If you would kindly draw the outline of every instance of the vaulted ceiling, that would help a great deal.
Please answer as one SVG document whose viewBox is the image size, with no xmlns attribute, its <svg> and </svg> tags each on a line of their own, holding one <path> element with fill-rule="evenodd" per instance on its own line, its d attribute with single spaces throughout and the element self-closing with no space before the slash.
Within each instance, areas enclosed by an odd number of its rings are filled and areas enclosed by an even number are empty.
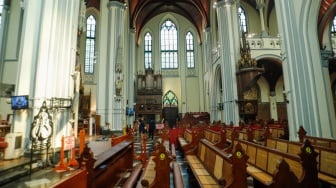
<svg viewBox="0 0 336 188">
<path fill-rule="evenodd" d="M 211 6 L 209 0 L 129 0 L 129 3 L 131 27 L 132 28 L 136 29 L 137 33 L 139 34 L 145 24 L 152 18 L 162 13 L 168 12 L 172 12 L 180 15 L 184 17 L 190 21 L 197 29 L 200 37 L 203 26 L 208 27 L 210 24 L 210 8 Z"/>
<path fill-rule="evenodd" d="M 210 26 L 210 11 L 212 7 L 212 4 L 210 4 L 210 0 L 128 0 L 129 9 L 130 13 L 130 27 L 136 30 L 138 35 L 145 24 L 152 18 L 162 13 L 171 12 L 181 15 L 187 19 L 196 27 L 199 34 L 200 38 L 202 37 L 202 28 Z M 318 26 L 320 42 L 322 38 L 324 29 L 331 20 L 335 15 L 336 9 L 336 0 L 322 0 L 321 3 L 318 20 Z M 270 18 L 269 20 L 270 15 L 273 10 L 275 5 L 274 0 L 264 0 L 266 5 L 265 14 L 266 18 L 265 19 L 267 25 L 269 24 Z M 99 10 L 100 4 L 100 0 L 86 0 L 88 7 L 91 6 L 95 7 Z M 256 7 L 256 0 L 240 0 L 248 4 L 252 7 Z M 113 0 L 116 1 L 124 2 L 127 0 Z"/>
</svg>

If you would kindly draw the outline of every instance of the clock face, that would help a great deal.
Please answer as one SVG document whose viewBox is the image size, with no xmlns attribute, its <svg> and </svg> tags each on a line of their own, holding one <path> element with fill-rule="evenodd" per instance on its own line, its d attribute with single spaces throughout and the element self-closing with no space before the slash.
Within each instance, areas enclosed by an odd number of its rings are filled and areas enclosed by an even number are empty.
<svg viewBox="0 0 336 188">
<path fill-rule="evenodd" d="M 49 114 L 44 110 L 42 110 L 38 115 L 38 116 L 34 122 L 34 126 L 32 129 L 31 135 L 33 139 L 42 141 L 48 138 L 49 138 L 52 133 L 52 128 L 50 124 L 51 124 L 49 117 Z"/>
</svg>

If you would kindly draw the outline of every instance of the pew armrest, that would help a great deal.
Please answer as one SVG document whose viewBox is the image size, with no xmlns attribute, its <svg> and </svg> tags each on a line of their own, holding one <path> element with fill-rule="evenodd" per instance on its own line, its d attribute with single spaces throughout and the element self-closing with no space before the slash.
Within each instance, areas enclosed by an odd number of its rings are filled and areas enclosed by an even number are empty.
<svg viewBox="0 0 336 188">
<path fill-rule="evenodd" d="M 123 188 L 133 188 L 136 184 L 142 172 L 142 168 L 143 166 L 140 162 L 132 171 L 130 176 L 125 182 L 123 186 Z"/>
<path fill-rule="evenodd" d="M 172 164 L 173 169 L 174 185 L 175 188 L 184 188 L 184 186 L 181 172 L 179 164 L 177 162 L 173 162 Z"/>
</svg>

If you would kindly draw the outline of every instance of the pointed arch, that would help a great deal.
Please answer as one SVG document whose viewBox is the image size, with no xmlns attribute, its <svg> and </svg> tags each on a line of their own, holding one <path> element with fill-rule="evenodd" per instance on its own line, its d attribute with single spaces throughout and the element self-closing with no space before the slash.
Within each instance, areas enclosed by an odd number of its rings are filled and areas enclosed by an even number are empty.
<svg viewBox="0 0 336 188">
<path fill-rule="evenodd" d="M 163 98 L 163 105 L 164 107 L 171 106 L 178 106 L 178 98 L 174 92 L 170 90 L 168 91 L 167 91 Z"/>
</svg>

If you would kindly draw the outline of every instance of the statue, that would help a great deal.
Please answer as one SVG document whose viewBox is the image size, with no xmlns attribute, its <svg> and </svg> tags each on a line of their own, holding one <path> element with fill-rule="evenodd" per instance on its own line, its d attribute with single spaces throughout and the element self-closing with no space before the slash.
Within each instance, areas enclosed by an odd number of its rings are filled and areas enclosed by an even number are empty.
<svg viewBox="0 0 336 188">
<path fill-rule="evenodd" d="M 117 96 L 121 96 L 122 87 L 123 81 L 119 76 L 116 81 L 116 94 Z"/>
</svg>

